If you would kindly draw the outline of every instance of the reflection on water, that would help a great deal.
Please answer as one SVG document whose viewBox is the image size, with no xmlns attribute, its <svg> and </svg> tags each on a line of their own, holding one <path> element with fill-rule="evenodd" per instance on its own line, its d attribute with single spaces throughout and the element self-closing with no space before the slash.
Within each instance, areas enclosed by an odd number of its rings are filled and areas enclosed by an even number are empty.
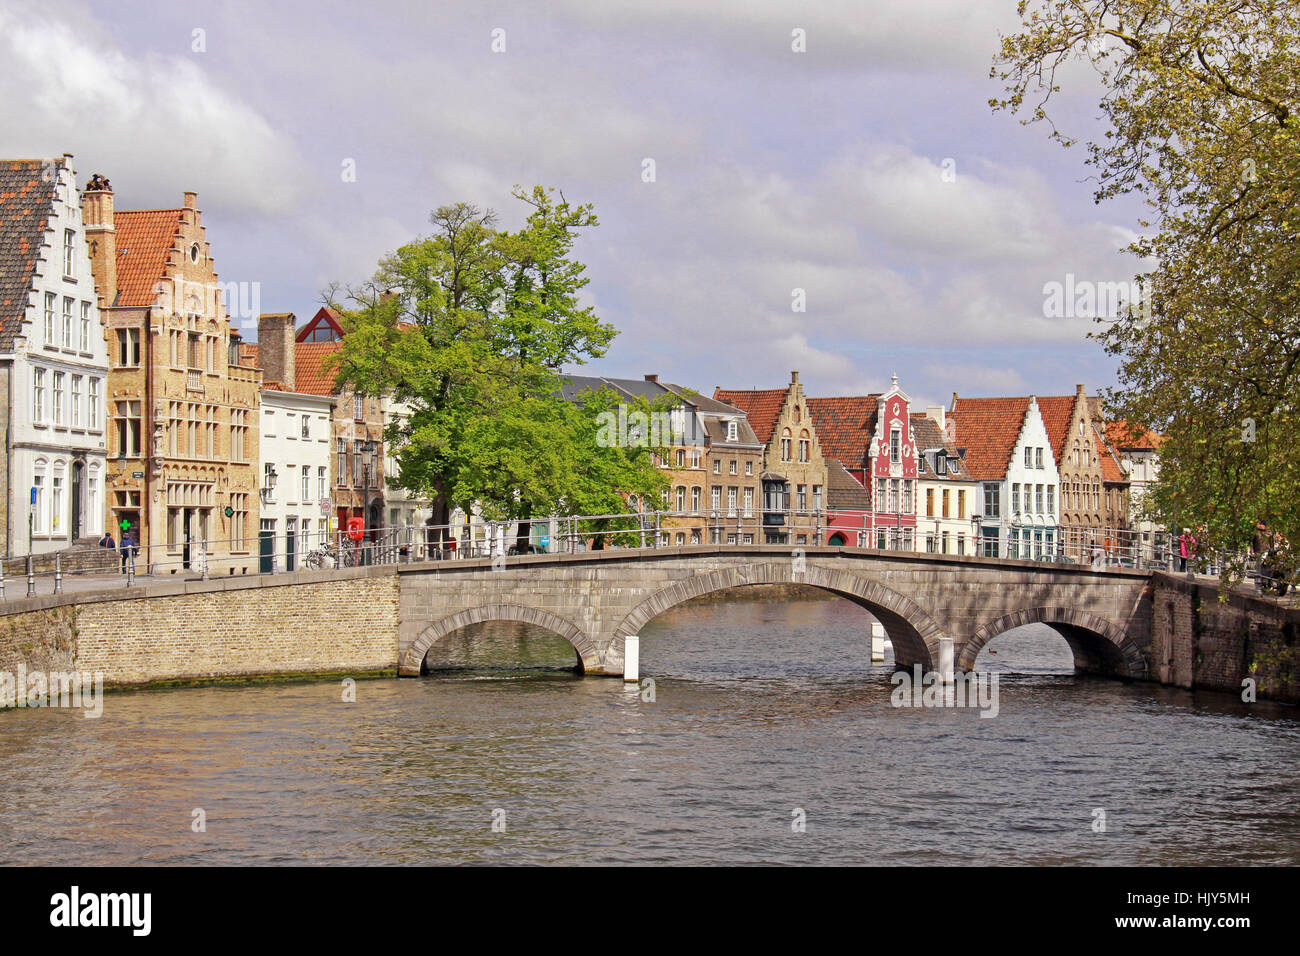
<svg viewBox="0 0 1300 956">
<path fill-rule="evenodd" d="M 1002 673 L 1000 716 L 981 720 L 976 711 L 893 708 L 888 665 L 870 664 L 865 611 L 839 599 L 737 600 L 679 607 L 642 629 L 642 674 L 655 680 L 654 702 L 619 681 L 572 675 L 575 654 L 564 640 L 513 625 L 488 625 L 437 648 L 431 662 L 448 667 L 422 680 L 358 680 L 356 704 L 344 703 L 338 681 L 113 693 L 99 721 L 61 710 L 0 713 L 0 750 L 7 776 L 0 798 L 0 862 L 71 863 L 825 862 L 830 863 L 1300 863 L 1297 713 L 1275 705 L 1072 676 L 1065 642 L 1041 625 L 1002 635 L 981 653 L 979 664 Z M 207 833 L 190 831 L 193 809 L 206 810 Z M 1107 809 L 1107 833 L 1090 830 L 1096 807 Z M 791 832 L 796 808 L 807 813 L 807 832 Z M 493 810 L 505 810 L 506 831 L 492 832 Z"/>
</svg>

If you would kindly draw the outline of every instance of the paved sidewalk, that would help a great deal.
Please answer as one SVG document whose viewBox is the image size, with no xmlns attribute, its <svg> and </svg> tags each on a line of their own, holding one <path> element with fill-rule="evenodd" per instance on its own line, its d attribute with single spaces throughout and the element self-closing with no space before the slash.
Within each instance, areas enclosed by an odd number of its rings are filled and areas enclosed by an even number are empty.
<svg viewBox="0 0 1300 956">
<path fill-rule="evenodd" d="M 86 592 L 117 589 L 124 589 L 127 585 L 126 575 L 120 573 L 64 574 L 62 588 L 64 593 Z M 134 579 L 134 586 L 145 586 L 158 583 L 201 579 L 199 574 L 186 571 L 174 574 L 152 575 L 137 574 Z M 26 575 L 6 575 L 4 579 L 4 601 L 22 599 L 28 596 Z M 47 573 L 35 576 L 35 597 L 54 594 L 54 576 Z"/>
</svg>

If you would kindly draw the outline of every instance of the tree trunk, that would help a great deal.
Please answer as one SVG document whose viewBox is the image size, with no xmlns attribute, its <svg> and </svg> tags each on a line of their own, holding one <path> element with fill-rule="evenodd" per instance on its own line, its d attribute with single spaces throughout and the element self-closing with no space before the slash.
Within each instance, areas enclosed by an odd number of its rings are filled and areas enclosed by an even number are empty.
<svg viewBox="0 0 1300 956">
<path fill-rule="evenodd" d="M 526 553 L 530 543 L 532 522 L 529 520 L 521 519 L 518 523 L 516 539 L 516 549 L 517 553 Z"/>
</svg>

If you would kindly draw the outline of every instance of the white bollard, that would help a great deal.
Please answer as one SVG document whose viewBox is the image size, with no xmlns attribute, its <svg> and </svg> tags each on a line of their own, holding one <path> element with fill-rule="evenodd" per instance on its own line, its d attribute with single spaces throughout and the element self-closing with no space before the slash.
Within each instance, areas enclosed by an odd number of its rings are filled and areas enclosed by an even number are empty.
<svg viewBox="0 0 1300 956">
<path fill-rule="evenodd" d="M 954 643 L 952 638 L 939 638 L 939 671 L 940 681 L 944 684 L 954 684 Z"/>
<path fill-rule="evenodd" d="M 885 630 L 883 626 L 880 622 L 871 622 L 871 660 L 873 663 L 878 662 L 883 662 L 885 658 L 884 654 Z"/>
<path fill-rule="evenodd" d="M 624 658 L 624 682 L 639 682 L 639 635 L 629 635 L 625 637 Z"/>
</svg>

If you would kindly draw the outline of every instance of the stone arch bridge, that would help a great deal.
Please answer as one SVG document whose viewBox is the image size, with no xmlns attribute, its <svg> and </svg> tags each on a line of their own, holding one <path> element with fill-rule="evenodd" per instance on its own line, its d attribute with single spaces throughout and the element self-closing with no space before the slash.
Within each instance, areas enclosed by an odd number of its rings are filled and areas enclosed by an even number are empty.
<svg viewBox="0 0 1300 956">
<path fill-rule="evenodd" d="M 730 588 L 770 584 L 801 584 L 836 594 L 868 610 L 883 625 L 892 642 L 898 667 L 938 668 L 940 641 L 952 639 L 957 668 L 970 671 L 981 648 L 1002 632 L 1029 623 L 1045 623 L 1067 640 L 1079 671 L 1129 679 L 1148 679 L 1151 611 L 1151 573 L 1024 561 L 830 547 L 791 548 L 766 545 L 701 545 L 648 550 L 618 550 L 496 559 L 425 563 L 398 567 L 398 670 L 404 676 L 420 675 L 426 655 L 442 638 L 472 623 L 512 620 L 542 627 L 570 641 L 586 674 L 623 674 L 625 638 L 668 609 L 691 599 Z"/>
</svg>

